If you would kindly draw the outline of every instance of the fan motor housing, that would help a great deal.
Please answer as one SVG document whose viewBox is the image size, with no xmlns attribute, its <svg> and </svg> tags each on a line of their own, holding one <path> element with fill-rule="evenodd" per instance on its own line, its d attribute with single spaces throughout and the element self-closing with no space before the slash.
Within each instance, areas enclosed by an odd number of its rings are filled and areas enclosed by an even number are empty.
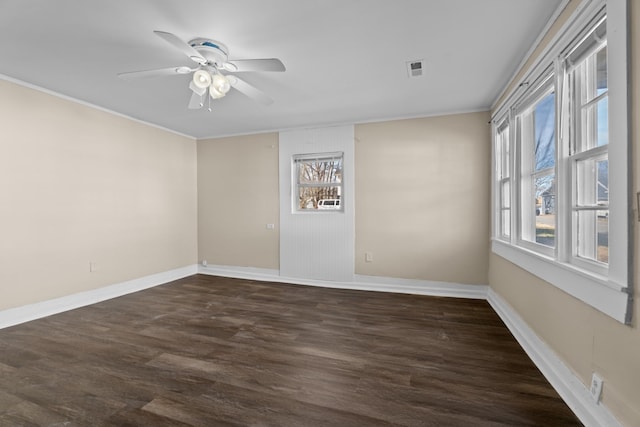
<svg viewBox="0 0 640 427">
<path fill-rule="evenodd" d="M 222 43 L 211 39 L 201 38 L 197 38 L 189 41 L 189 44 L 203 56 L 207 60 L 209 64 L 214 65 L 221 66 L 227 62 L 228 58 L 228 48 Z"/>
</svg>

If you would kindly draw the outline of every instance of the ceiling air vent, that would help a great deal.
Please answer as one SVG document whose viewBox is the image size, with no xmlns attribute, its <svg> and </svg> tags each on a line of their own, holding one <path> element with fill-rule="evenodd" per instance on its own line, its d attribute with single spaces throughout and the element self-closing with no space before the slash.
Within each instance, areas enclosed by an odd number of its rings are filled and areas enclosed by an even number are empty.
<svg viewBox="0 0 640 427">
<path fill-rule="evenodd" d="M 406 63 L 407 65 L 408 76 L 411 78 L 415 77 L 419 77 L 423 75 L 423 60 L 415 60 L 413 61 L 409 61 Z"/>
</svg>

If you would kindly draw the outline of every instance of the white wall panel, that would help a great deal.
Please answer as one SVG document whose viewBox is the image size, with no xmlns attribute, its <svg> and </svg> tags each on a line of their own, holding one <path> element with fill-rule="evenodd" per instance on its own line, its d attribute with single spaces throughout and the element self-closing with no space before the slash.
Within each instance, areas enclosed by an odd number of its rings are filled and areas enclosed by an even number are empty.
<svg viewBox="0 0 640 427">
<path fill-rule="evenodd" d="M 354 271 L 354 126 L 341 126 L 328 128 L 297 130 L 280 133 L 279 146 L 280 191 L 280 276 L 289 277 L 334 281 L 352 281 Z M 325 153 L 344 152 L 343 177 L 342 212 L 328 211 L 294 212 L 292 199 L 293 187 L 292 156 L 300 154 Z"/>
</svg>

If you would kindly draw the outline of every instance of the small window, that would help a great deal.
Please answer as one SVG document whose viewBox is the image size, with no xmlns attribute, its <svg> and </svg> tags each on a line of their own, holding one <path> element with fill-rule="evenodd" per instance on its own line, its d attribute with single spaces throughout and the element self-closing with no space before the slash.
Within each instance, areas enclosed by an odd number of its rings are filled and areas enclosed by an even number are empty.
<svg viewBox="0 0 640 427">
<path fill-rule="evenodd" d="M 343 186 L 343 153 L 323 153 L 310 155 L 298 155 L 293 158 L 295 181 L 294 206 L 296 211 L 340 211 Z"/>
</svg>

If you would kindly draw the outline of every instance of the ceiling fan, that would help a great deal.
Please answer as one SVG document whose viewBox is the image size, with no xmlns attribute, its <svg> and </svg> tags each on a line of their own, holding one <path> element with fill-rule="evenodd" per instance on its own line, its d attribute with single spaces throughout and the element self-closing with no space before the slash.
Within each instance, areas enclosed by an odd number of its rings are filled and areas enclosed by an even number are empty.
<svg viewBox="0 0 640 427">
<path fill-rule="evenodd" d="M 278 58 L 229 60 L 227 47 L 218 41 L 202 38 L 193 39 L 187 43 L 172 33 L 161 31 L 154 31 L 155 34 L 182 52 L 197 64 L 193 68 L 186 66 L 181 66 L 131 72 L 119 73 L 118 77 L 126 80 L 162 76 L 193 74 L 189 89 L 193 92 L 187 108 L 194 109 L 203 108 L 206 102 L 211 112 L 211 101 L 225 96 L 229 90 L 233 88 L 259 103 L 266 105 L 273 103 L 272 99 L 263 92 L 231 73 L 248 72 L 282 72 L 286 70 L 284 65 Z"/>
</svg>

